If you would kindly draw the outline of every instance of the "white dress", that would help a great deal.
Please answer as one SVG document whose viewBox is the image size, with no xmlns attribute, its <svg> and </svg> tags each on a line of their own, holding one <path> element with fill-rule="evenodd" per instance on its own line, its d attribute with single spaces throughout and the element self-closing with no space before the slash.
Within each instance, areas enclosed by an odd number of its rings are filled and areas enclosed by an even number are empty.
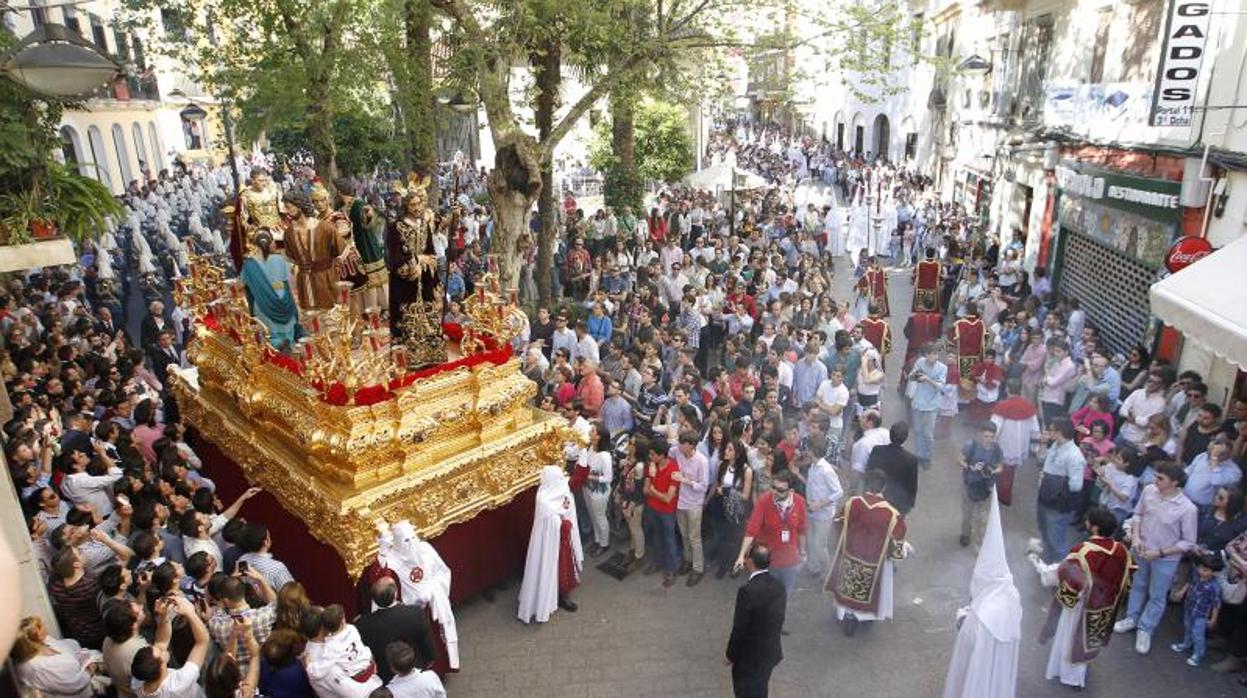
<svg viewBox="0 0 1247 698">
<path fill-rule="evenodd" d="M 20 685 L 38 690 L 48 695 L 90 698 L 94 693 L 92 689 L 92 675 L 83 669 L 85 665 L 103 659 L 98 652 L 83 650 L 75 640 L 47 637 L 44 643 L 57 653 L 50 655 L 37 655 L 16 668 L 16 676 Z"/>
<path fill-rule="evenodd" d="M 1019 640 L 1004 642 L 997 640 L 972 611 L 965 616 L 958 633 L 942 698 L 1011 698 L 1016 694 L 1017 670 L 1019 655 Z"/>
</svg>

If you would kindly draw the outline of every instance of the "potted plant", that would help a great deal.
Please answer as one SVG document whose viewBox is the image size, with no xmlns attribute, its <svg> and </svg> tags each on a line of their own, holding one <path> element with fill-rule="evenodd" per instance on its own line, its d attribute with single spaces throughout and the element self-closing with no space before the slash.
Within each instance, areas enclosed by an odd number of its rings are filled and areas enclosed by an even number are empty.
<svg viewBox="0 0 1247 698">
<path fill-rule="evenodd" d="M 79 244 L 100 234 L 107 216 L 120 216 L 123 207 L 105 186 L 97 180 L 85 177 L 59 163 L 53 162 L 48 164 L 46 172 L 48 193 L 46 199 L 46 213 L 55 223 L 60 232 Z"/>
</svg>

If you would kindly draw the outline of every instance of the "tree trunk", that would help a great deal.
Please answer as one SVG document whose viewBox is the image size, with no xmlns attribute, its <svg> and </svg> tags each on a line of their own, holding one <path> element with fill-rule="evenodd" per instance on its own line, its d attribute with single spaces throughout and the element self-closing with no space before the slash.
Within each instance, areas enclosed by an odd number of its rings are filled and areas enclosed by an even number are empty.
<svg viewBox="0 0 1247 698">
<path fill-rule="evenodd" d="M 487 184 L 495 214 L 495 224 L 492 250 L 497 257 L 500 287 L 507 293 L 518 288 L 521 256 L 517 246 L 518 238 L 527 228 L 529 211 L 542 190 L 541 164 L 536 154 L 538 147 L 533 138 L 517 130 L 495 132 L 496 153 L 495 166 L 488 178 Z"/>
<path fill-rule="evenodd" d="M 435 173 L 436 161 L 433 109 L 431 50 L 432 44 L 430 35 L 432 10 L 429 0 L 404 0 L 404 21 L 406 50 L 402 53 L 406 63 L 405 70 L 398 71 L 402 76 L 398 92 L 402 101 L 401 108 L 407 138 L 408 154 L 414 169 L 425 174 Z"/>
<path fill-rule="evenodd" d="M 549 307 L 552 300 L 552 270 L 555 242 L 558 234 L 556 193 L 554 188 L 552 156 L 541 163 L 542 188 L 538 201 L 538 208 L 541 226 L 538 235 L 538 250 L 536 274 L 539 307 Z M 555 114 L 559 104 L 559 92 L 561 84 L 561 54 L 559 41 L 548 40 L 533 57 L 537 88 L 535 121 L 541 141 L 547 139 L 553 127 Z"/>
<path fill-rule="evenodd" d="M 338 175 L 336 159 L 336 145 L 332 130 L 332 109 L 329 99 L 329 86 L 325 80 L 311 80 L 309 87 L 309 108 L 305 123 L 305 130 L 308 140 L 308 144 L 314 158 L 316 171 L 323 181 L 332 182 Z"/>
<path fill-rule="evenodd" d="M 628 85 L 621 85 L 611 92 L 610 105 L 612 120 L 612 149 L 617 159 L 615 171 L 611 177 L 613 186 L 608 187 L 609 203 L 615 210 L 621 210 L 623 206 L 630 206 L 638 216 L 644 217 L 642 188 L 635 155 L 635 129 L 634 114 L 635 102 Z"/>
</svg>

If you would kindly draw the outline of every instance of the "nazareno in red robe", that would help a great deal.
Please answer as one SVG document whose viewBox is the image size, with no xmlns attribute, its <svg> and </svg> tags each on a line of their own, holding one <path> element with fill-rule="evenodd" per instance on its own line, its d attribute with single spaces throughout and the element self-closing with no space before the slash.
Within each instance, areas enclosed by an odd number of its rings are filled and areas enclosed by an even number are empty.
<svg viewBox="0 0 1247 698">
<path fill-rule="evenodd" d="M 1130 571 L 1133 566 L 1131 555 L 1123 544 L 1110 538 L 1096 536 L 1075 546 L 1058 567 L 1058 587 L 1040 638 L 1041 643 L 1045 643 L 1054 636 L 1062 608 L 1075 608 L 1083 591 L 1089 587 L 1071 650 L 1071 662 L 1082 663 L 1095 658 L 1111 637 L 1118 607 L 1125 598 L 1130 585 Z"/>
</svg>

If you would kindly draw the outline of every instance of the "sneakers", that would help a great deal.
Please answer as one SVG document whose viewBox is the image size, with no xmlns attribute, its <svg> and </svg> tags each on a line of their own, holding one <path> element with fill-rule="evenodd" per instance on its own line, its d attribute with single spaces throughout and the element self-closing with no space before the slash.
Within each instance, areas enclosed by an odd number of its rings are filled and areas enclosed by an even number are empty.
<svg viewBox="0 0 1247 698">
<path fill-rule="evenodd" d="M 1128 633 L 1135 630 L 1137 627 L 1136 621 L 1134 619 L 1127 617 L 1115 623 L 1113 627 L 1114 632 L 1119 633 Z"/>
<path fill-rule="evenodd" d="M 1200 665 L 1201 661 L 1193 656 L 1187 659 L 1185 663 L 1189 666 L 1193 667 L 1197 667 Z"/>
<path fill-rule="evenodd" d="M 1139 629 L 1136 634 L 1136 638 L 1135 649 L 1138 654 L 1149 654 L 1151 647 L 1151 636 L 1149 632 Z"/>
<path fill-rule="evenodd" d="M 1192 649 L 1183 643 L 1175 643 L 1171 645 L 1171 650 L 1177 653 L 1184 653 Z"/>
<path fill-rule="evenodd" d="M 697 585 L 702 579 L 704 575 L 704 572 L 693 571 L 689 576 L 686 582 L 686 587 L 693 587 Z"/>
</svg>

